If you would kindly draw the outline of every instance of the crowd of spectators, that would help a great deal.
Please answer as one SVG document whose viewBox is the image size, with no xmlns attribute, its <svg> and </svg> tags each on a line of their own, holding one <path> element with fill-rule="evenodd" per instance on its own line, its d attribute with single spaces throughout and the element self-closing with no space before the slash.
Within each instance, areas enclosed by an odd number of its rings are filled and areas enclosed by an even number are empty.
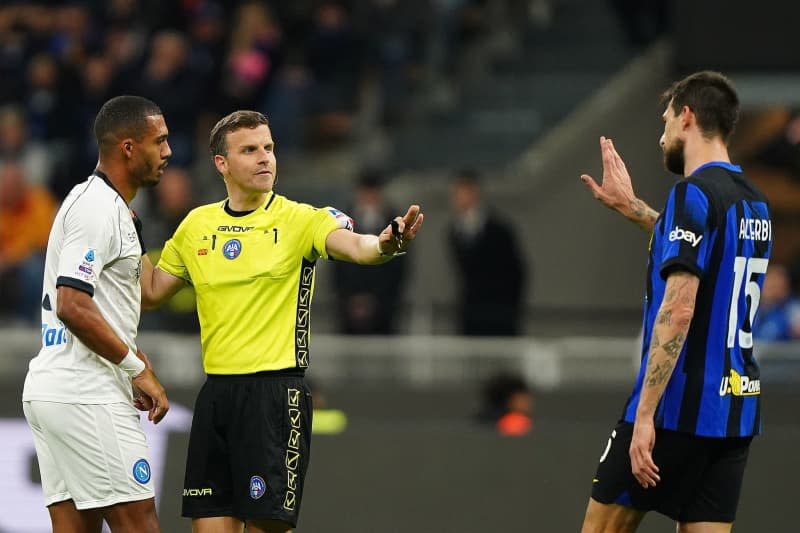
<svg viewBox="0 0 800 533">
<path fill-rule="evenodd" d="M 216 199 L 221 191 L 207 158 L 207 133 L 218 118 L 237 108 L 257 109 L 268 116 L 282 156 L 343 144 L 352 138 L 366 106 L 380 126 L 391 126 L 405 120 L 416 94 L 432 76 L 456 77 L 485 37 L 533 21 L 541 28 L 553 14 L 550 0 L 300 0 L 286 3 L 272 0 L 41 0 L 3 2 L 0 6 L 0 296 L 0 317 L 36 323 L 43 259 L 49 227 L 58 204 L 74 184 L 84 179 L 96 164 L 97 152 L 91 129 L 97 110 L 110 96 L 135 93 L 158 102 L 168 121 L 173 158 L 160 186 L 138 197 L 134 206 L 146 220 L 145 241 L 154 257 L 184 215 L 195 205 Z M 363 279 L 354 284 L 345 268 L 336 272 L 342 331 L 353 333 L 396 333 L 396 311 L 404 263 L 398 260 L 392 283 L 377 283 L 369 295 L 361 290 Z M 366 176 L 353 195 L 353 215 L 366 229 L 388 214 L 380 189 L 385 179 Z M 518 334 L 519 302 L 502 302 L 499 307 L 511 313 L 489 312 L 509 329 L 487 330 L 468 326 L 470 309 L 469 288 L 477 285 L 467 272 L 462 278 L 462 334 Z M 191 292 L 177 299 L 169 321 L 155 315 L 150 321 L 184 330 L 197 328 Z M 492 294 L 521 294 L 521 277 L 503 271 L 481 278 L 508 281 L 512 286 Z M 475 238 L 452 232 L 449 240 L 458 258 Z M 790 149 L 777 152 L 796 154 L 797 139 L 788 135 Z M 618 0 L 619 15 L 636 12 Z"/>
<path fill-rule="evenodd" d="M 0 173 L 13 195 L 3 193 L 3 234 L 16 233 L 21 220 L 35 228 L 49 228 L 56 205 L 74 185 L 85 178 L 96 164 L 97 151 L 91 129 L 96 112 L 105 100 L 119 94 L 137 94 L 157 101 L 168 121 L 172 151 L 171 174 L 160 192 L 153 192 L 134 206 L 152 216 L 151 244 L 160 244 L 186 209 L 209 199 L 202 194 L 218 194 L 219 188 L 207 186 L 214 173 L 193 171 L 205 162 L 208 131 L 217 119 L 234 109 L 256 109 L 267 114 L 282 154 L 327 147 L 348 140 L 353 133 L 367 85 L 374 88 L 371 106 L 379 124 L 402 120 L 406 104 L 432 61 L 432 49 L 446 54 L 461 39 L 473 39 L 474 11 L 486 3 L 467 0 L 445 3 L 426 0 L 317 1 L 113 0 L 51 1 L 5 1 L 0 7 Z M 12 273 L 42 254 L 47 236 L 25 234 L 25 243 L 11 252 L 0 248 L 0 272 L 4 289 L 0 313 L 36 321 L 27 303 L 21 311 L 17 300 L 31 300 Z M 433 34 L 443 37 L 436 47 L 429 41 Z M 42 273 L 25 267 L 21 270 L 36 277 Z M 193 176 L 191 185 L 185 184 L 187 171 Z"/>
</svg>

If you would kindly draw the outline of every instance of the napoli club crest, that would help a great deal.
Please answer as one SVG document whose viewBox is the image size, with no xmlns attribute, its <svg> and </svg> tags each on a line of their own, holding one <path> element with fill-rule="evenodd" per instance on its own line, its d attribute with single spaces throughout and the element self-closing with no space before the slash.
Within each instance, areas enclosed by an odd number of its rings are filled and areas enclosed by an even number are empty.
<svg viewBox="0 0 800 533">
<path fill-rule="evenodd" d="M 226 241 L 223 247 L 223 254 L 227 259 L 232 260 L 236 259 L 240 255 L 242 248 L 241 242 L 237 239 L 233 239 Z"/>
<path fill-rule="evenodd" d="M 250 481 L 250 485 L 249 489 L 250 497 L 255 500 L 259 499 L 265 494 L 266 490 L 266 486 L 265 482 L 263 478 L 259 476 L 253 476 Z"/>
<path fill-rule="evenodd" d="M 145 484 L 149 482 L 151 477 L 151 469 L 149 464 L 147 460 L 142 458 L 135 462 L 133 469 L 133 475 L 137 482 L 141 484 Z"/>
</svg>

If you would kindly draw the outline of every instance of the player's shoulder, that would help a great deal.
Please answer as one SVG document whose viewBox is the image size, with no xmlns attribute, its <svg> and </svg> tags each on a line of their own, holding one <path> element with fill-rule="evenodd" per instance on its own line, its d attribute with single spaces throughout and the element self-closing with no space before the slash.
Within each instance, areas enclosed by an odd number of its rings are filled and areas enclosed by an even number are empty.
<svg viewBox="0 0 800 533">
<path fill-rule="evenodd" d="M 725 165 L 713 165 L 703 168 L 685 180 L 692 186 L 700 191 L 712 202 L 725 209 L 732 204 L 742 200 L 759 201 L 766 202 L 765 197 L 745 175 L 737 165 L 727 164 Z"/>
<path fill-rule="evenodd" d="M 115 190 L 110 187 L 101 179 L 93 175 L 86 180 L 74 186 L 67 196 L 62 204 L 62 208 L 68 216 L 82 218 L 89 217 L 96 220 L 105 216 L 115 215 L 120 210 L 120 204 L 124 205 L 124 201 Z"/>
<path fill-rule="evenodd" d="M 708 200 L 713 193 L 712 187 L 710 186 L 710 182 L 696 175 L 692 175 L 683 178 L 674 184 L 671 192 L 677 202 L 679 197 L 681 201 L 687 201 Z"/>
</svg>

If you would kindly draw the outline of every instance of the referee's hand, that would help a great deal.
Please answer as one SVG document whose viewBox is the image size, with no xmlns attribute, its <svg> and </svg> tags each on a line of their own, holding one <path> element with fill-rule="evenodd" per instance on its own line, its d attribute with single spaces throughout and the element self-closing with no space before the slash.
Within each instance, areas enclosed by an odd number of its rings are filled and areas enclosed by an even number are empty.
<svg viewBox="0 0 800 533">
<path fill-rule="evenodd" d="M 139 391 L 142 396 L 139 400 L 133 404 L 138 408 L 148 408 L 148 419 L 155 424 L 159 423 L 166 414 L 169 409 L 169 403 L 164 389 L 155 374 L 151 368 L 145 368 L 145 370 L 132 380 L 133 386 Z"/>
<path fill-rule="evenodd" d="M 410 206 L 407 212 L 404 216 L 395 217 L 392 221 L 378 236 L 380 249 L 383 254 L 390 255 L 403 253 L 409 248 L 411 241 L 413 241 L 422 225 L 424 220 L 424 216 L 420 209 L 419 205 L 414 204 Z"/>
</svg>

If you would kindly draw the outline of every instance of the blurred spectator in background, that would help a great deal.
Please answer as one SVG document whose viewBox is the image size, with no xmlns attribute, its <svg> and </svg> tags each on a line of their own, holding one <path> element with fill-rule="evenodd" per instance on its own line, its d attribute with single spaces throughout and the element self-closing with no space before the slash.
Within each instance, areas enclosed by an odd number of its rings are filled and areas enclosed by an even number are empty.
<svg viewBox="0 0 800 533">
<path fill-rule="evenodd" d="M 362 266 L 339 261 L 333 263 L 335 287 L 337 295 L 339 331 L 345 334 L 359 334 L 382 335 L 397 333 L 397 319 L 406 271 L 406 263 L 404 258 L 396 258 L 395 260 L 366 268 Z M 368 170 L 362 174 L 354 194 L 353 205 L 346 209 L 353 219 L 359 232 L 378 234 L 384 229 L 397 210 L 386 202 L 382 192 L 383 178 L 382 174 L 374 170 Z"/>
<path fill-rule="evenodd" d="M 189 62 L 189 50 L 187 41 L 182 33 L 172 30 L 164 30 L 154 35 L 150 43 L 150 50 L 142 73 L 131 85 L 130 92 L 157 102 L 170 122 L 170 144 L 174 150 L 173 162 L 177 165 L 188 165 L 193 159 L 195 123 L 203 89 L 202 78 L 192 71 Z"/>
<path fill-rule="evenodd" d="M 459 292 L 460 333 L 465 335 L 510 336 L 519 334 L 524 301 L 526 266 L 513 227 L 483 203 L 477 172 L 465 169 L 457 175 L 452 187 L 452 202 L 454 217 L 448 229 L 448 239 L 454 265 L 460 277 Z"/>
<path fill-rule="evenodd" d="M 800 301 L 792 294 L 790 276 L 785 266 L 779 263 L 774 263 L 769 265 L 761 292 L 758 317 L 753 327 L 753 334 L 755 338 L 762 341 L 773 342 L 786 341 L 800 339 Z"/>
<path fill-rule="evenodd" d="M 380 113 L 383 124 L 389 126 L 400 122 L 408 113 L 410 108 L 408 102 L 414 90 L 420 83 L 423 76 L 425 55 L 433 22 L 431 14 L 433 7 L 430 0 L 372 0 L 366 4 L 364 16 L 369 22 L 366 32 L 368 64 L 380 87 Z"/>
<path fill-rule="evenodd" d="M 57 208 L 56 202 L 45 187 L 26 183 L 22 166 L 12 162 L 0 163 L 0 315 L 32 322 L 36 321 L 41 302 L 44 255 L 47 245 L 50 227 Z"/>
<path fill-rule="evenodd" d="M 335 1 L 325 1 L 315 9 L 306 47 L 307 61 L 313 77 L 312 106 L 312 139 L 316 145 L 323 146 L 345 140 L 352 131 L 360 95 L 364 45 L 362 37 L 351 24 L 348 13 L 342 5 Z"/>
<path fill-rule="evenodd" d="M 8 105 L 0 108 L 0 164 L 15 162 L 21 166 L 25 182 L 31 185 L 39 185 L 49 187 L 51 183 L 53 161 L 44 143 L 29 138 L 27 126 L 22 108 L 14 105 Z"/>
<path fill-rule="evenodd" d="M 767 167 L 787 170 L 794 179 L 800 181 L 800 110 L 790 110 L 785 110 L 786 118 L 779 131 L 762 146 L 753 156 L 755 161 Z"/>
<path fill-rule="evenodd" d="M 266 4 L 256 1 L 249 1 L 242 4 L 236 11 L 233 30 L 230 36 L 230 43 L 223 71 L 222 92 L 225 110 L 252 108 L 257 105 L 261 95 L 271 81 L 283 58 L 283 34 L 279 24 Z"/>
<path fill-rule="evenodd" d="M 534 400 L 530 389 L 524 379 L 516 374 L 508 373 L 499 373 L 488 378 L 482 388 L 482 406 L 478 416 L 479 422 L 490 425 L 499 433 L 506 436 L 521 436 L 530 432 L 533 427 L 533 410 Z"/>
<path fill-rule="evenodd" d="M 624 31 L 630 44 L 639 47 L 647 45 L 665 33 L 669 26 L 669 2 L 665 0 L 612 0 L 611 3 L 616 11 Z"/>
<path fill-rule="evenodd" d="M 312 79 L 310 71 L 298 58 L 289 56 L 281 72 L 277 74 L 266 93 L 262 107 L 269 118 L 271 127 L 276 137 L 281 139 L 281 153 L 292 155 L 305 145 L 307 134 L 307 121 L 311 99 Z"/>
</svg>

